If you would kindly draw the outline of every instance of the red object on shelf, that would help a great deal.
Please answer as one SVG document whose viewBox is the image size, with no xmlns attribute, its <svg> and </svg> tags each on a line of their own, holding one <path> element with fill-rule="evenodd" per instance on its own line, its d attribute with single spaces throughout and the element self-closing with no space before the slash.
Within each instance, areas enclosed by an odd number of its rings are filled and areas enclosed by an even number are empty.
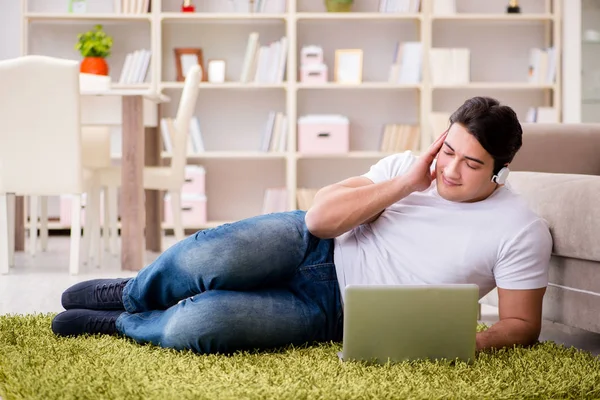
<svg viewBox="0 0 600 400">
<path fill-rule="evenodd" d="M 99 75 L 103 75 L 107 76 L 109 71 L 108 65 L 105 59 L 101 57 L 85 57 L 82 61 L 80 65 L 80 72 L 83 73 L 95 74 Z"/>
<path fill-rule="evenodd" d="M 182 4 L 181 11 L 184 12 L 195 12 L 195 6 L 193 5 L 191 0 L 184 0 Z"/>
</svg>

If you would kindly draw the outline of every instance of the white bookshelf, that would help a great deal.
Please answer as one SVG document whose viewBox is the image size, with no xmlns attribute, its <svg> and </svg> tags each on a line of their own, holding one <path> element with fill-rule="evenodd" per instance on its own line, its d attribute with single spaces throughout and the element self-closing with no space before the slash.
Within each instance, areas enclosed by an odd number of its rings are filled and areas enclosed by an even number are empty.
<svg viewBox="0 0 600 400">
<path fill-rule="evenodd" d="M 562 0 L 520 0 L 522 14 L 505 14 L 506 0 L 456 0 L 457 13 L 452 15 L 432 15 L 432 0 L 422 0 L 420 13 L 379 13 L 377 0 L 355 0 L 352 13 L 327 13 L 323 0 L 287 0 L 285 13 L 235 13 L 218 11 L 215 0 L 194 0 L 197 13 L 179 13 L 180 0 L 152 0 L 152 11 L 145 15 L 113 13 L 113 0 L 88 0 L 88 13 L 80 15 L 66 13 L 68 0 L 21 0 L 23 5 L 22 54 L 45 54 L 74 59 L 81 59 L 73 47 L 77 34 L 89 29 L 98 21 L 116 41 L 109 61 L 111 78 L 117 82 L 127 52 L 146 47 L 152 51 L 151 68 L 144 84 L 118 85 L 121 89 L 155 88 L 174 100 L 159 106 L 158 117 L 174 117 L 184 83 L 176 81 L 173 47 L 202 47 L 205 65 L 210 58 L 227 60 L 226 82 L 221 84 L 202 82 L 195 115 L 200 122 L 206 152 L 188 155 L 189 163 L 203 165 L 206 170 L 206 186 L 209 222 L 197 229 L 260 214 L 265 190 L 271 187 L 287 187 L 289 195 L 288 209 L 295 209 L 297 188 L 317 188 L 365 171 L 386 154 L 379 151 L 380 138 L 385 123 L 418 124 L 421 130 L 421 149 L 428 145 L 432 134 L 428 119 L 429 112 L 452 112 L 467 98 L 476 95 L 492 96 L 513 107 L 523 122 L 529 107 L 554 106 L 561 115 L 562 72 L 558 62 L 555 83 L 533 84 L 526 82 L 530 48 L 554 46 L 561 56 Z M 297 117 L 313 113 L 343 114 L 350 118 L 350 152 L 343 154 L 302 154 L 297 152 Z M 258 32 L 261 45 L 287 36 L 288 50 L 285 76 L 282 83 L 239 83 L 248 34 Z M 428 63 L 431 48 L 466 47 L 470 49 L 470 82 L 466 84 L 433 84 Z M 422 81 L 414 84 L 389 84 L 388 74 L 397 41 L 419 41 L 423 44 Z M 364 51 L 363 84 L 344 85 L 333 82 L 335 49 L 360 47 Z M 321 45 L 328 68 L 328 82 L 323 84 L 305 84 L 298 81 L 300 48 L 310 44 Z M 287 115 L 288 148 L 286 152 L 268 153 L 259 151 L 260 140 L 269 111 L 280 111 Z M 170 162 L 170 154 L 161 153 L 164 163 Z"/>
</svg>

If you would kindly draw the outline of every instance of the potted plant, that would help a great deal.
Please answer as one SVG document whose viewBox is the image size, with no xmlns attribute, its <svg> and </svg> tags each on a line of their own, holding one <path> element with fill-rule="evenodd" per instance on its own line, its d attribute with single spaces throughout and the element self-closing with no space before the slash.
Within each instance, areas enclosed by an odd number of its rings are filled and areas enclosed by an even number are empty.
<svg viewBox="0 0 600 400">
<path fill-rule="evenodd" d="M 350 12 L 353 2 L 353 0 L 325 0 L 326 7 L 328 12 Z"/>
<path fill-rule="evenodd" d="M 105 58 L 110 56 L 113 43 L 112 37 L 108 36 L 103 30 L 102 25 L 95 25 L 94 29 L 78 35 L 78 41 L 74 48 L 79 51 L 84 58 L 81 63 L 80 68 L 80 72 L 101 75 L 108 75 L 109 68 Z"/>
</svg>

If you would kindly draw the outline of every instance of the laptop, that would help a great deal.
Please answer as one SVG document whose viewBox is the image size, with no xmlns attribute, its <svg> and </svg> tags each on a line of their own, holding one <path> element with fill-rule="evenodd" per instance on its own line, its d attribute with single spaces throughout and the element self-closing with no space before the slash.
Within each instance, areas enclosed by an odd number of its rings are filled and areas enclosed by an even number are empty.
<svg viewBox="0 0 600 400">
<path fill-rule="evenodd" d="M 440 285 L 348 285 L 345 289 L 344 314 L 343 349 L 338 355 L 342 361 L 360 361 L 377 364 L 429 359 L 454 361 L 458 359 L 471 364 L 475 358 L 475 340 L 478 312 L 479 288 L 474 284 L 444 284 Z"/>
</svg>

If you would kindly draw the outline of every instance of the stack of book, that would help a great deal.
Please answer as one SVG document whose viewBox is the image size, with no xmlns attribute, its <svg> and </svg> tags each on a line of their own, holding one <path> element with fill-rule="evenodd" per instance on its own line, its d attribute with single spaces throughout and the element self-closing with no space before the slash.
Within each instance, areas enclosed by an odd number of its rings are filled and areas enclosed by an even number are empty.
<svg viewBox="0 0 600 400">
<path fill-rule="evenodd" d="M 551 84 L 555 83 L 557 62 L 557 55 L 554 47 L 550 47 L 548 48 L 533 48 L 530 50 L 528 74 L 528 82 L 536 84 Z"/>
<path fill-rule="evenodd" d="M 230 13 L 267 13 L 280 14 L 286 12 L 286 0 L 203 0 L 202 11 Z"/>
<path fill-rule="evenodd" d="M 384 13 L 418 13 L 420 9 L 420 0 L 380 0 L 379 5 L 379 12 Z"/>
<path fill-rule="evenodd" d="M 115 13 L 130 14 L 141 14 L 150 12 L 150 8 L 151 0 L 114 0 L 114 9 Z"/>
<path fill-rule="evenodd" d="M 280 40 L 261 46 L 259 39 L 259 34 L 253 31 L 249 36 L 241 73 L 240 82 L 245 83 L 282 83 L 284 77 L 287 57 L 288 45 L 287 37 L 283 36 Z"/>
<path fill-rule="evenodd" d="M 400 124 L 386 124 L 381 138 L 380 147 L 380 152 L 389 153 L 402 152 L 407 150 L 414 151 L 418 151 L 420 142 L 420 127 L 416 125 Z"/>
<path fill-rule="evenodd" d="M 529 107 L 526 117 L 526 123 L 558 123 L 559 119 L 557 109 L 553 107 L 547 107 L 542 106 L 538 107 Z"/>
<path fill-rule="evenodd" d="M 150 64 L 151 54 L 151 50 L 141 49 L 128 54 L 125 59 L 119 80 L 119 84 L 132 84 L 143 83 L 146 79 Z"/>
<path fill-rule="evenodd" d="M 470 49 L 466 48 L 432 48 L 430 51 L 430 61 L 431 77 L 433 85 L 453 85 L 466 84 L 470 82 Z"/>
<path fill-rule="evenodd" d="M 404 84 L 421 83 L 422 48 L 422 42 L 403 42 L 396 45 L 392 64 L 390 68 L 389 83 L 398 84 Z"/>
<path fill-rule="evenodd" d="M 286 115 L 281 112 L 270 111 L 261 141 L 260 151 L 265 152 L 285 152 L 287 147 L 288 120 Z"/>
<path fill-rule="evenodd" d="M 187 154 L 197 154 L 205 151 L 204 144 L 200 128 L 198 117 L 191 117 L 189 130 L 187 133 Z M 161 136 L 163 144 L 163 149 L 165 152 L 172 153 L 173 149 L 174 133 L 170 131 L 168 122 L 166 118 L 161 118 Z"/>
</svg>

